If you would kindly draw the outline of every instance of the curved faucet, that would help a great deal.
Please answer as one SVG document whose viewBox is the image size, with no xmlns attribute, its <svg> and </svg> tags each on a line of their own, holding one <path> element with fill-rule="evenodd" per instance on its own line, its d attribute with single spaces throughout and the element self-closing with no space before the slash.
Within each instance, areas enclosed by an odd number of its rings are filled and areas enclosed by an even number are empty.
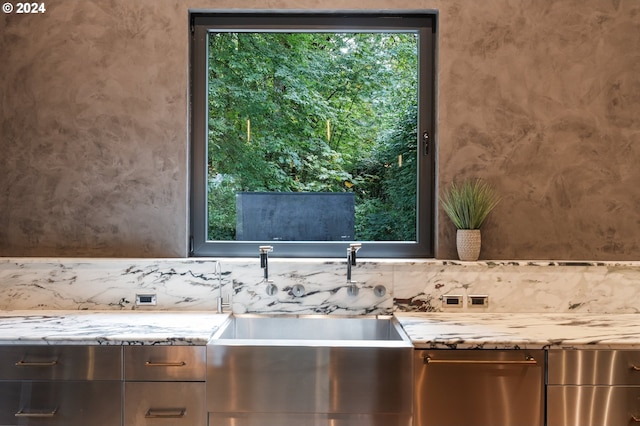
<svg viewBox="0 0 640 426">
<path fill-rule="evenodd" d="M 354 296 L 358 295 L 358 288 L 356 284 L 356 281 L 352 281 L 352 266 L 356 265 L 356 255 L 357 251 L 361 248 L 362 244 L 358 243 L 351 243 L 347 249 L 347 290 L 349 295 Z"/>
<path fill-rule="evenodd" d="M 214 269 L 214 273 L 216 274 L 218 283 L 219 295 L 217 298 L 217 313 L 223 313 L 224 307 L 230 307 L 231 305 L 230 300 L 225 303 L 222 294 L 222 278 L 221 265 L 220 261 L 216 261 Z"/>
<path fill-rule="evenodd" d="M 274 282 L 269 280 L 268 265 L 268 253 L 273 252 L 273 246 L 268 246 L 259 246 L 260 258 L 260 265 L 264 272 L 263 281 L 267 283 L 267 287 L 266 291 L 268 295 L 274 295 L 277 291 L 277 287 L 272 283 Z"/>
</svg>

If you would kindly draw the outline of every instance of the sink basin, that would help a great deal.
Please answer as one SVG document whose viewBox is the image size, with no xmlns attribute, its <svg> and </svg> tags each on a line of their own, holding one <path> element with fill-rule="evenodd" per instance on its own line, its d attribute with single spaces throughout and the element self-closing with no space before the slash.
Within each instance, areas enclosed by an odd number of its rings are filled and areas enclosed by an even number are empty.
<svg viewBox="0 0 640 426">
<path fill-rule="evenodd" d="M 246 426 L 269 425 L 289 426 L 310 425 L 355 426 L 388 425 L 410 426 L 412 421 L 413 363 L 413 345 L 394 317 L 272 316 L 242 315 L 230 317 L 214 335 L 207 346 L 207 405 L 210 421 L 217 426 Z"/>
<path fill-rule="evenodd" d="M 211 345 L 250 344 L 263 346 L 268 345 L 305 345 L 305 341 L 312 345 L 343 346 L 387 347 L 412 347 L 410 341 L 397 321 L 392 317 L 339 317 L 317 316 L 232 316 L 219 330 L 213 337 Z"/>
</svg>

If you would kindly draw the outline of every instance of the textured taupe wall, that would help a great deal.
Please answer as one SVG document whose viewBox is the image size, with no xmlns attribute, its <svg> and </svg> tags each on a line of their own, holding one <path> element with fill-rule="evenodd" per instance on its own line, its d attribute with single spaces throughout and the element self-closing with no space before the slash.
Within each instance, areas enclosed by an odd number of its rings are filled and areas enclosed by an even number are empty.
<svg viewBox="0 0 640 426">
<path fill-rule="evenodd" d="M 2 15 L 0 24 L 0 255 L 95 256 L 185 256 L 187 252 L 188 146 L 187 125 L 188 55 L 187 8 L 360 8 L 362 1 L 165 0 L 50 0 L 45 15 Z M 485 223 L 482 258 L 640 259 L 640 3 L 636 0 L 569 0 L 557 1 L 467 0 L 375 1 L 366 3 L 373 9 L 436 9 L 440 10 L 438 180 L 441 187 L 460 177 L 482 177 L 495 184 L 504 200 Z M 438 225 L 437 257 L 455 257 L 453 225 L 443 216 Z"/>
<path fill-rule="evenodd" d="M 440 65 L 440 184 L 445 185 L 458 176 L 482 176 L 496 185 L 504 200 L 490 218 L 484 233 L 483 258 L 634 259 L 640 258 L 640 4 L 638 0 L 503 1 L 493 0 L 486 2 L 465 1 L 449 2 L 442 10 Z M 440 221 L 439 229 L 441 255 L 454 256 L 451 227 L 447 221 Z"/>
<path fill-rule="evenodd" d="M 2 176 L 0 186 L 0 255 L 157 256 L 182 256 L 186 255 L 187 149 L 187 10 L 176 2 L 154 1 L 53 0 L 46 2 L 47 10 L 43 15 L 7 15 L 0 17 L 0 56 L 3 62 L 0 72 L 1 109 L 0 148 Z"/>
</svg>

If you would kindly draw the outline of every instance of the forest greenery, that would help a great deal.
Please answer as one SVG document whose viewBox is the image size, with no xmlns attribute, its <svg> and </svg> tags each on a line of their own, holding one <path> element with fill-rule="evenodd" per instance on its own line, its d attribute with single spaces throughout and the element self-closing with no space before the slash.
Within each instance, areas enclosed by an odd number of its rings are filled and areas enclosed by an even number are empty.
<svg viewBox="0 0 640 426">
<path fill-rule="evenodd" d="M 235 193 L 243 191 L 312 192 L 354 192 L 356 197 L 355 218 L 356 241 L 416 241 L 417 152 L 417 35 L 413 33 L 351 33 L 213 32 L 209 34 L 208 81 L 208 239 L 213 240 L 235 240 Z"/>
</svg>

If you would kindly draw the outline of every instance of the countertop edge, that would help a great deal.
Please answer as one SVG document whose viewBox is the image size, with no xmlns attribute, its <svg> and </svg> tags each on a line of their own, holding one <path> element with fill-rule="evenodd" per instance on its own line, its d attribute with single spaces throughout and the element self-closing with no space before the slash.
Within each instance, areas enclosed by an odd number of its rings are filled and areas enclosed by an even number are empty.
<svg viewBox="0 0 640 426">
<path fill-rule="evenodd" d="M 473 349 L 496 350 L 519 349 L 531 350 L 538 349 L 552 350 L 565 349 L 640 349 L 640 314 L 561 314 L 517 313 L 395 313 L 396 317 L 416 349 Z M 231 314 L 220 314 L 205 311 L 0 311 L 0 345 L 157 345 L 181 345 L 202 346 L 207 344 L 218 329 Z"/>
</svg>

